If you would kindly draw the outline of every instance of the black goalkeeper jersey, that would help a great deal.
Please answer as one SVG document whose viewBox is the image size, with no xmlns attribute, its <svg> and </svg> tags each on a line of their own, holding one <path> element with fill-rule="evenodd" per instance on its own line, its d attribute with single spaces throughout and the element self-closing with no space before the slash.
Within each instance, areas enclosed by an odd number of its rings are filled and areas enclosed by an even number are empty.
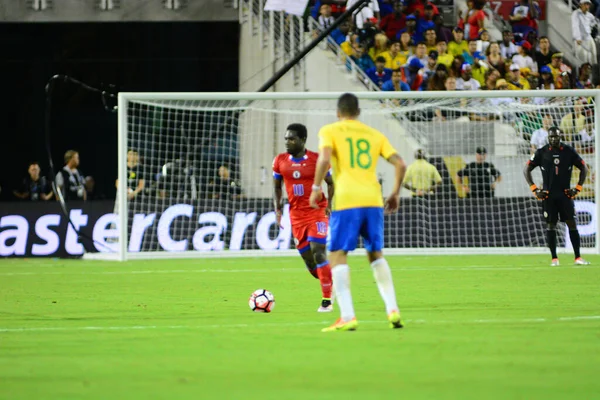
<svg viewBox="0 0 600 400">
<path fill-rule="evenodd" d="M 552 194 L 563 194 L 565 189 L 571 188 L 570 187 L 573 166 L 583 168 L 585 164 L 584 160 L 580 156 L 570 145 L 562 144 L 558 147 L 552 147 L 548 144 L 537 150 L 530 160 L 529 165 L 536 167 L 540 167 L 543 178 L 543 190 L 547 190 Z"/>
</svg>

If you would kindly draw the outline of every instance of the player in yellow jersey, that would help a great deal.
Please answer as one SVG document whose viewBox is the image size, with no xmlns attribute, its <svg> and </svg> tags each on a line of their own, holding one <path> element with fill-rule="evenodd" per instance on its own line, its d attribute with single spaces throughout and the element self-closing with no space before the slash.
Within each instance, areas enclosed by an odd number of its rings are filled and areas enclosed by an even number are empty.
<svg viewBox="0 0 600 400">
<path fill-rule="evenodd" d="M 323 195 L 321 187 L 330 165 L 336 190 L 334 198 L 327 242 L 335 295 L 342 316 L 330 327 L 323 329 L 323 332 L 356 330 L 358 324 L 355 316 L 350 287 L 350 275 L 347 263 L 347 253 L 356 248 L 359 235 L 363 238 L 368 257 L 381 295 L 385 304 L 391 328 L 403 328 L 395 294 L 392 276 L 389 266 L 382 253 L 383 237 L 384 204 L 376 172 L 377 163 L 380 155 L 395 166 L 395 180 L 393 192 L 385 202 L 385 211 L 389 213 L 396 212 L 399 206 L 399 194 L 406 169 L 405 163 L 383 134 L 358 120 L 360 112 L 357 96 L 347 93 L 339 98 L 337 108 L 338 122 L 324 126 L 319 133 L 319 153 L 310 200 L 311 207 L 316 208 Z"/>
</svg>

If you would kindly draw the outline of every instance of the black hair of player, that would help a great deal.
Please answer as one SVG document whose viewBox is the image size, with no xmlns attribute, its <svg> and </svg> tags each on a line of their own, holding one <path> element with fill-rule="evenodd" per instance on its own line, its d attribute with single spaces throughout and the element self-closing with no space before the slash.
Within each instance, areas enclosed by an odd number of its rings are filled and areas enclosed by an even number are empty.
<svg viewBox="0 0 600 400">
<path fill-rule="evenodd" d="M 338 100 L 337 107 L 339 116 L 344 117 L 357 117 L 360 113 L 359 103 L 358 99 L 354 94 L 350 93 L 343 93 Z"/>
<path fill-rule="evenodd" d="M 293 124 L 288 125 L 286 129 L 288 131 L 292 131 L 296 133 L 298 137 L 304 141 L 306 141 L 307 137 L 307 129 L 305 125 L 297 123 L 293 123 Z"/>
<path fill-rule="evenodd" d="M 548 129 L 548 141 L 550 145 L 550 146 L 557 147 L 560 145 L 561 137 L 562 133 L 559 127 L 554 126 Z"/>
</svg>

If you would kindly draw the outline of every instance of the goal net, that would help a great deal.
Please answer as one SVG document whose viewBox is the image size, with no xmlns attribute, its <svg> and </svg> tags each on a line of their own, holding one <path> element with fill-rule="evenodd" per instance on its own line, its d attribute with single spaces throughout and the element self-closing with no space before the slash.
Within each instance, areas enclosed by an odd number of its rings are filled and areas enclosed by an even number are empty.
<svg viewBox="0 0 600 400">
<path fill-rule="evenodd" d="M 341 93 L 288 93 L 154 94 L 122 93 L 119 98 L 119 189 L 114 214 L 104 228 L 105 245 L 98 249 L 103 255 L 121 259 L 151 257 L 179 257 L 269 254 L 295 254 L 287 206 L 281 227 L 276 224 L 272 203 L 273 182 L 271 166 L 273 158 L 284 151 L 284 134 L 289 123 L 303 123 L 308 129 L 307 148 L 316 151 L 318 146 L 317 132 L 323 125 L 336 121 L 336 101 Z M 439 173 L 442 182 L 433 189 L 426 188 L 428 183 L 413 179 L 413 185 L 424 186 L 424 193 L 402 189 L 401 211 L 385 219 L 385 246 L 388 253 L 516 253 L 545 252 L 545 223 L 540 202 L 534 199 L 523 176 L 523 170 L 534 149 L 548 142 L 543 132 L 553 125 L 560 126 L 565 133 L 564 142 L 573 145 L 585 160 L 591 171 L 575 204 L 584 251 L 598 251 L 597 227 L 596 140 L 596 91 L 564 91 L 497 92 L 375 92 L 359 93 L 362 121 L 384 133 L 409 166 L 415 162 L 415 153 L 420 150 Z M 381 159 L 377 170 L 384 197 L 392 190 L 394 169 Z M 559 224 L 559 247 L 564 251 L 571 251 L 565 225 Z M 536 170 L 533 178 L 541 186 L 541 174 Z M 573 187 L 578 177 L 576 168 L 572 180 Z"/>
</svg>

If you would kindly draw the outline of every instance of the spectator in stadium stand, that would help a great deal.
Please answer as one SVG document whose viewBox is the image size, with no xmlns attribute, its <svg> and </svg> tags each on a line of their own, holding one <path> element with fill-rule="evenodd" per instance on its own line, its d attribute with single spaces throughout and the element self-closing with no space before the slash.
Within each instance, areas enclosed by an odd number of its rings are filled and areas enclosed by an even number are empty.
<svg viewBox="0 0 600 400">
<path fill-rule="evenodd" d="M 432 51 L 437 51 L 437 40 L 435 30 L 432 28 L 430 28 L 426 30 L 424 34 L 426 47 L 427 47 L 427 53 L 429 53 Z"/>
<path fill-rule="evenodd" d="M 496 82 L 495 90 L 508 90 L 508 82 L 504 79 L 497 79 Z"/>
<path fill-rule="evenodd" d="M 468 49 L 462 55 L 466 63 L 473 65 L 475 61 L 475 57 L 477 53 L 478 55 L 477 48 L 477 40 L 475 39 L 470 39 L 468 42 Z"/>
<path fill-rule="evenodd" d="M 551 69 L 547 65 L 543 65 L 539 70 L 540 74 L 540 78 L 538 82 L 538 89 L 543 90 L 553 90 L 556 88 L 554 78 Z"/>
<path fill-rule="evenodd" d="M 503 39 L 500 45 L 500 52 L 502 56 L 505 60 L 510 60 L 513 55 L 517 53 L 516 45 L 512 42 L 513 38 L 513 34 L 512 31 L 505 29 L 503 32 Z"/>
<path fill-rule="evenodd" d="M 433 10 L 433 14 L 435 15 L 439 14 L 439 9 L 431 2 L 427 0 L 415 0 L 409 4 L 407 8 L 407 13 L 416 14 L 420 16 L 424 15 L 425 7 L 428 4 L 432 6 Z"/>
<path fill-rule="evenodd" d="M 439 15 L 439 9 L 437 13 L 436 14 L 437 7 L 432 3 L 427 3 L 429 4 L 425 4 L 423 14 L 422 14 L 418 17 L 424 20 L 424 21 L 433 22 L 435 15 Z"/>
<path fill-rule="evenodd" d="M 483 86 L 485 83 L 485 75 L 489 68 L 488 64 L 485 62 L 485 58 L 482 53 L 477 52 L 475 56 L 475 60 L 472 66 L 472 75 L 475 80 L 479 82 L 480 86 Z"/>
<path fill-rule="evenodd" d="M 393 71 L 391 79 L 384 83 L 381 88 L 384 91 L 409 91 L 411 90 L 408 84 L 402 80 L 403 78 L 403 73 L 402 68 L 398 68 Z"/>
<path fill-rule="evenodd" d="M 488 69 L 485 74 L 484 78 L 485 80 L 484 85 L 482 85 L 481 90 L 492 90 L 497 89 L 496 84 L 498 80 L 499 80 L 501 76 L 499 72 L 497 70 L 493 69 Z"/>
<path fill-rule="evenodd" d="M 448 68 L 450 67 L 454 58 L 453 55 L 449 54 L 447 51 L 447 43 L 443 40 L 438 40 L 438 42 L 436 46 L 436 49 L 438 53 L 438 57 L 437 62 L 444 65 Z"/>
<path fill-rule="evenodd" d="M 588 62 L 594 65 L 598 63 L 597 56 L 596 44 L 594 40 L 598 32 L 598 25 L 594 15 L 589 12 L 591 0 L 581 0 L 579 9 L 573 11 L 571 20 L 572 24 L 572 35 L 575 42 L 575 51 L 577 58 L 585 62 Z"/>
<path fill-rule="evenodd" d="M 358 39 L 360 43 L 368 47 L 373 46 L 374 42 L 375 36 L 380 33 L 376 25 L 377 21 L 374 17 L 365 21 L 362 28 L 357 30 Z"/>
<path fill-rule="evenodd" d="M 28 176 L 23 180 L 21 185 L 18 190 L 13 191 L 13 194 L 18 198 L 22 200 L 35 201 L 46 201 L 52 199 L 54 194 L 49 183 L 44 176 L 41 176 L 41 168 L 37 162 L 31 162 L 28 167 Z"/>
<path fill-rule="evenodd" d="M 406 63 L 406 58 L 400 54 L 400 42 L 394 39 L 391 43 L 388 51 L 382 53 L 380 56 L 384 58 L 386 61 L 385 67 L 394 70 L 398 69 Z"/>
<path fill-rule="evenodd" d="M 574 105 L 573 112 L 567 114 L 562 117 L 559 127 L 563 133 L 566 142 L 570 143 L 574 142 L 574 135 L 581 131 L 585 129 L 586 119 L 584 107 L 584 102 L 581 100 L 577 100 Z"/>
<path fill-rule="evenodd" d="M 347 38 L 349 40 L 347 40 L 340 45 L 340 47 L 345 54 L 349 56 L 353 55 L 355 51 L 355 46 L 359 43 L 358 40 L 358 35 L 354 34 L 350 34 Z"/>
<path fill-rule="evenodd" d="M 388 44 L 389 40 L 385 34 L 380 33 L 374 36 L 374 46 L 370 47 L 368 53 L 372 60 L 374 61 L 384 52 L 388 50 Z M 367 46 L 364 47 L 367 48 Z"/>
<path fill-rule="evenodd" d="M 381 17 L 382 19 L 388 15 L 394 12 L 394 4 L 397 0 L 379 0 L 379 4 Z"/>
<path fill-rule="evenodd" d="M 74 150 L 69 150 L 65 153 L 64 158 L 65 166 L 57 174 L 55 178 L 55 182 L 58 189 L 61 193 L 65 202 L 80 200 L 86 201 L 86 192 L 84 186 L 84 178 L 78 168 L 80 161 L 78 152 Z"/>
<path fill-rule="evenodd" d="M 320 8 L 320 14 L 318 18 L 318 22 L 320 26 L 323 30 L 325 30 L 331 25 L 334 23 L 335 19 L 332 15 L 332 10 L 330 5 L 328 4 L 322 4 Z"/>
<path fill-rule="evenodd" d="M 453 31 L 453 40 L 448 43 L 448 52 L 455 57 L 461 55 L 466 51 L 468 51 L 468 42 L 464 38 L 464 33 L 463 29 L 457 26 Z"/>
<path fill-rule="evenodd" d="M 594 88 L 592 81 L 592 65 L 589 63 L 583 63 L 579 68 L 579 74 L 576 80 L 575 85 L 576 89 L 590 89 Z"/>
<path fill-rule="evenodd" d="M 461 77 L 456 80 L 456 90 L 465 90 L 463 91 L 479 90 L 481 86 L 479 82 L 472 77 L 472 67 L 469 63 L 464 63 L 461 68 Z"/>
<path fill-rule="evenodd" d="M 461 55 L 454 57 L 453 63 L 450 69 L 450 76 L 452 76 L 458 79 L 460 76 L 461 78 L 462 70 L 462 65 L 465 63 L 462 55 Z"/>
<path fill-rule="evenodd" d="M 467 22 L 468 18 L 475 12 L 474 7 L 474 0 L 466 0 L 467 10 L 458 10 L 458 15 L 457 17 L 458 21 L 457 25 L 461 27 L 464 31 L 466 39 L 469 39 L 469 30 L 470 28 Z"/>
<path fill-rule="evenodd" d="M 552 116 L 547 113 L 543 118 L 542 123 L 542 127 L 536 130 L 532 133 L 530 141 L 531 147 L 531 153 L 533 154 L 537 150 L 548 144 L 548 131 L 554 124 Z"/>
<path fill-rule="evenodd" d="M 565 71 L 560 73 L 557 79 L 557 88 L 562 90 L 567 89 L 571 89 L 572 87 L 572 77 L 571 73 Z"/>
<path fill-rule="evenodd" d="M 350 57 L 363 71 L 365 71 L 376 66 L 370 56 L 366 53 L 363 45 L 359 44 L 355 47 L 354 54 Z"/>
<path fill-rule="evenodd" d="M 424 66 L 421 61 L 417 58 L 413 58 L 403 69 L 403 81 L 407 83 L 412 91 L 420 91 L 423 81 L 423 77 L 420 71 Z"/>
<path fill-rule="evenodd" d="M 517 4 L 515 4 L 510 14 L 509 19 L 511 23 L 513 32 L 516 33 L 520 33 L 524 38 L 532 30 L 537 32 L 538 28 L 537 19 L 539 18 L 540 12 L 539 4 L 533 0 L 522 0 Z"/>
<path fill-rule="evenodd" d="M 435 73 L 435 69 L 437 64 L 437 51 L 434 50 L 429 53 L 427 65 L 426 63 L 422 71 L 423 81 L 422 86 L 422 90 L 427 90 L 429 80 L 434 73 Z"/>
<path fill-rule="evenodd" d="M 330 35 L 337 44 L 340 45 L 347 40 L 347 36 L 350 30 L 350 23 L 346 21 L 344 21 L 335 29 L 332 31 Z"/>
<path fill-rule="evenodd" d="M 361 29 L 365 21 L 371 18 L 376 18 L 378 22 L 381 20 L 379 4 L 377 0 L 370 0 L 367 5 L 359 11 L 354 13 L 353 15 L 355 22 L 356 28 Z M 352 8 L 351 7 L 360 0 L 348 0 L 346 5 L 346 9 Z"/>
<path fill-rule="evenodd" d="M 418 32 L 417 27 L 417 21 L 415 15 L 407 15 L 406 20 L 406 27 L 397 32 L 396 38 L 400 38 L 403 32 L 408 32 L 411 38 L 413 43 L 416 43 L 422 40 L 422 35 Z"/>
<path fill-rule="evenodd" d="M 400 37 L 400 54 L 404 59 L 405 60 L 403 64 L 403 65 L 407 63 L 409 58 L 409 57 L 413 55 L 413 48 L 411 45 L 411 40 L 412 40 L 410 36 L 407 32 L 404 32 Z"/>
<path fill-rule="evenodd" d="M 521 75 L 521 71 L 518 65 L 514 63 L 510 65 L 508 77 L 508 90 L 530 90 L 530 85 L 528 81 Z"/>
<path fill-rule="evenodd" d="M 557 89 L 561 89 L 561 85 L 559 81 L 559 77 L 562 72 L 571 72 L 570 67 L 563 63 L 563 53 L 557 52 L 558 53 L 553 53 L 551 63 L 547 65 L 551 70 Z"/>
<path fill-rule="evenodd" d="M 445 90 L 450 91 L 456 91 L 456 78 L 452 76 L 449 76 L 444 83 Z"/>
<path fill-rule="evenodd" d="M 396 38 L 396 33 L 406 27 L 406 17 L 403 12 L 405 8 L 401 1 L 395 1 L 394 6 L 394 12 L 382 18 L 380 25 L 381 30 L 385 32 L 386 36 L 391 40 Z"/>
<path fill-rule="evenodd" d="M 512 63 L 517 65 L 521 68 L 529 68 L 531 72 L 534 76 L 538 76 L 538 70 L 537 65 L 530 56 L 529 54 L 531 50 L 531 44 L 524 40 L 519 42 L 517 46 L 517 54 L 512 57 Z"/>
<path fill-rule="evenodd" d="M 547 36 L 543 36 L 539 38 L 539 50 L 535 51 L 534 56 L 534 61 L 536 62 L 539 72 L 541 67 L 550 64 L 552 60 L 552 54 L 550 50 L 550 42 Z"/>
<path fill-rule="evenodd" d="M 487 57 L 487 61 L 491 68 L 498 70 L 501 76 L 505 76 L 507 71 L 505 61 L 500 52 L 500 45 L 496 42 L 492 42 L 488 48 L 486 53 Z"/>
<path fill-rule="evenodd" d="M 446 90 L 445 83 L 448 77 L 448 69 L 445 64 L 438 63 L 435 68 L 435 72 L 429 79 L 427 86 L 427 91 L 441 91 Z"/>
<path fill-rule="evenodd" d="M 465 32 L 468 25 L 468 39 L 474 40 L 478 40 L 480 30 L 484 28 L 484 23 L 486 16 L 485 12 L 483 10 L 484 4 L 485 6 L 485 1 L 479 0 L 473 0 L 473 11 L 468 17 L 466 21 L 465 28 Z"/>
<path fill-rule="evenodd" d="M 375 67 L 370 69 L 365 72 L 370 79 L 380 88 L 381 88 L 383 84 L 390 79 L 392 74 L 392 70 L 388 68 L 385 68 L 386 60 L 384 57 L 380 56 L 375 60 Z"/>
<path fill-rule="evenodd" d="M 488 31 L 484 29 L 483 29 L 481 30 L 480 30 L 477 42 L 477 51 L 485 55 L 490 44 L 490 36 Z"/>
<path fill-rule="evenodd" d="M 525 40 L 526 40 L 531 44 L 532 48 L 532 52 L 538 51 L 539 49 L 539 43 L 538 36 L 537 32 L 532 30 L 525 36 Z"/>
<path fill-rule="evenodd" d="M 427 4 L 425 7 L 424 13 L 419 14 L 417 17 L 417 30 L 420 32 L 424 32 L 428 29 L 434 29 L 435 25 L 433 21 L 434 14 L 433 13 L 433 9 L 431 4 Z"/>
<path fill-rule="evenodd" d="M 434 27 L 438 41 L 441 40 L 445 41 L 447 43 L 453 39 L 452 31 L 444 25 L 443 16 L 440 14 L 435 15 L 433 21 L 434 23 Z"/>
<path fill-rule="evenodd" d="M 421 42 L 416 45 L 415 49 L 415 53 L 413 56 L 409 57 L 408 62 L 409 63 L 415 58 L 419 60 L 423 66 L 427 64 L 429 59 L 428 57 L 427 48 L 424 42 Z"/>
</svg>

